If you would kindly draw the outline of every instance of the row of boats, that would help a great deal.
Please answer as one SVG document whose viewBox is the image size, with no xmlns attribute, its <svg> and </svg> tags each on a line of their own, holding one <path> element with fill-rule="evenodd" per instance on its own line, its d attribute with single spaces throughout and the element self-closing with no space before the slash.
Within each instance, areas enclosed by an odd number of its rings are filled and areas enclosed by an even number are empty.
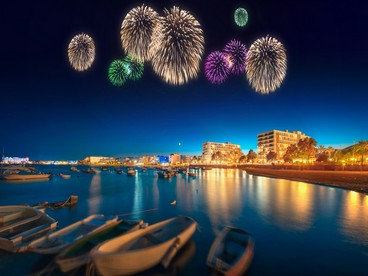
<svg viewBox="0 0 368 276">
<path fill-rule="evenodd" d="M 92 215 L 61 229 L 56 230 L 57 222 L 41 209 L 27 206 L 2 206 L 0 210 L 0 249 L 12 252 L 32 252 L 45 255 L 51 255 L 62 272 L 70 272 L 84 265 L 93 266 L 100 275 L 120 275 L 132 274 L 144 271 L 160 264 L 167 269 L 176 254 L 191 238 L 197 227 L 196 221 L 189 217 L 183 216 L 178 216 L 150 225 L 140 220 L 133 221 L 125 220 L 118 216 L 108 218 L 103 215 Z M 252 260 L 254 244 L 251 235 L 245 231 L 237 228 L 226 227 L 213 243 L 208 255 L 207 264 L 214 269 L 226 275 L 239 275 L 245 272 Z"/>
</svg>

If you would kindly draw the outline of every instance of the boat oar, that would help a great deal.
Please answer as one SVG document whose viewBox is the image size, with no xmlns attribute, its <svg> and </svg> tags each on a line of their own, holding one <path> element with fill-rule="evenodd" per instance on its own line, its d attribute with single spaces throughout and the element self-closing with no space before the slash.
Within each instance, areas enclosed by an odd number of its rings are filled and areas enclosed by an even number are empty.
<svg viewBox="0 0 368 276">
<path fill-rule="evenodd" d="M 154 209 L 149 209 L 141 211 L 134 212 L 122 214 L 116 215 L 120 217 L 121 216 L 125 216 L 135 214 L 147 212 L 158 210 L 160 208 L 152 208 Z"/>
</svg>

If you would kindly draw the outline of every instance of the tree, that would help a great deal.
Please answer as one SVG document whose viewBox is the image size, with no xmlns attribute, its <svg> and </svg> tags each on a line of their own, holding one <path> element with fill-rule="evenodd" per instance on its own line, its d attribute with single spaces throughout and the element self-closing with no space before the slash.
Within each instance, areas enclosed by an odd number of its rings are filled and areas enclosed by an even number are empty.
<svg viewBox="0 0 368 276">
<path fill-rule="evenodd" d="M 315 139 L 306 137 L 308 138 L 302 139 L 300 139 L 297 145 L 298 146 L 299 152 L 302 156 L 307 157 L 307 162 L 309 165 L 309 161 L 310 157 L 315 155 L 317 151 L 316 148 L 317 143 Z"/>
<path fill-rule="evenodd" d="M 292 163 L 295 158 L 297 157 L 299 151 L 297 145 L 293 144 L 291 145 L 289 145 L 284 156 L 283 155 L 284 162 L 288 163 Z"/>
<path fill-rule="evenodd" d="M 354 149 L 355 153 L 359 154 L 361 158 L 360 159 L 360 166 L 363 166 L 364 162 L 364 155 L 367 154 L 368 154 L 368 140 L 364 140 L 366 141 L 359 141 L 358 144 L 357 144 L 353 146 L 353 151 Z"/>
<path fill-rule="evenodd" d="M 243 163 L 247 162 L 247 156 L 246 155 L 242 155 L 239 159 L 239 163 Z"/>
<path fill-rule="evenodd" d="M 228 153 L 226 157 L 227 161 L 227 162 L 232 163 L 232 164 L 237 163 L 237 162 L 241 156 L 242 155 L 241 151 L 236 149 L 237 150 L 233 150 Z"/>
<path fill-rule="evenodd" d="M 223 152 L 218 151 L 212 154 L 212 160 L 215 161 L 219 162 L 223 161 L 223 157 L 224 157 L 222 153 Z"/>
<path fill-rule="evenodd" d="M 322 162 L 320 163 L 327 162 L 329 157 L 327 153 L 323 152 L 325 153 L 320 153 L 317 159 L 316 158 L 316 162 Z"/>
<path fill-rule="evenodd" d="M 257 155 L 251 148 L 246 156 L 247 160 L 247 162 L 251 162 L 253 164 L 255 159 L 257 158 Z"/>
<path fill-rule="evenodd" d="M 271 151 L 267 154 L 266 158 L 268 162 L 270 161 L 274 161 L 276 159 L 277 155 L 275 152 Z"/>
</svg>

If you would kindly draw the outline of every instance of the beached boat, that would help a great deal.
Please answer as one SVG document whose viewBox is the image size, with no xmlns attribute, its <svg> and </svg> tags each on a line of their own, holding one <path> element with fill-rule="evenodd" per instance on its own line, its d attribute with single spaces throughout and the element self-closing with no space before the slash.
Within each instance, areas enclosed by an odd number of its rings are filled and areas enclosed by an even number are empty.
<svg viewBox="0 0 368 276">
<path fill-rule="evenodd" d="M 127 171 L 127 175 L 130 176 L 135 176 L 136 175 L 136 171 L 134 169 L 130 169 Z"/>
<path fill-rule="evenodd" d="M 148 227 L 113 239 L 105 242 L 99 245 L 92 250 L 90 256 L 93 263 L 98 272 L 102 275 L 124 275 L 137 273 L 148 269 L 160 263 L 161 262 L 165 268 L 168 266 L 178 250 L 184 246 L 191 237 L 195 231 L 197 224 L 194 220 L 188 217 L 178 216 L 152 225 Z"/>
<path fill-rule="evenodd" d="M 74 242 L 91 234 L 104 229 L 108 225 L 117 221 L 117 216 L 112 219 L 108 219 L 103 215 L 92 215 L 88 217 L 75 223 L 33 241 L 27 246 L 27 250 L 37 253 L 44 254 L 55 254 L 61 252 L 65 248 Z"/>
<path fill-rule="evenodd" d="M 119 220 L 111 224 L 104 229 L 100 231 L 90 235 L 78 241 L 64 249 L 55 259 L 55 261 L 58 265 L 61 271 L 66 272 L 71 271 L 88 263 L 89 258 L 89 254 L 92 249 L 99 244 L 105 241 L 116 237 L 125 234 L 132 232 L 139 229 L 144 222 L 141 220 L 137 221 Z"/>
<path fill-rule="evenodd" d="M 0 248 L 7 251 L 16 252 L 20 250 L 20 248 L 26 245 L 30 242 L 46 232 L 56 228 L 57 222 L 46 214 L 43 209 L 34 208 L 27 206 L 2 206 L 0 209 Z"/>
<path fill-rule="evenodd" d="M 3 174 L 1 177 L 6 180 L 16 181 L 21 180 L 46 180 L 50 179 L 51 175 L 51 174 L 36 173 L 26 174 L 21 173 L 17 174 Z"/>
<path fill-rule="evenodd" d="M 71 175 L 65 174 L 60 173 L 60 175 L 63 179 L 67 179 L 71 178 Z"/>
<path fill-rule="evenodd" d="M 232 276 L 243 275 L 246 271 L 251 263 L 253 257 L 254 251 L 254 243 L 251 235 L 247 232 L 241 229 L 229 227 L 226 227 L 217 237 L 212 245 L 207 258 L 207 265 L 219 272 L 223 274 L 228 276 Z"/>
</svg>

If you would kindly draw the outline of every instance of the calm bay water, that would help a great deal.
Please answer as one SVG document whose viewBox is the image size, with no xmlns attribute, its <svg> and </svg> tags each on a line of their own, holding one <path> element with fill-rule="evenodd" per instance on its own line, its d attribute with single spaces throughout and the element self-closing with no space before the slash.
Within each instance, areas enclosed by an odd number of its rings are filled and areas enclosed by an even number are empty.
<svg viewBox="0 0 368 276">
<path fill-rule="evenodd" d="M 159 179 L 153 169 L 143 173 L 138 169 L 135 177 L 108 172 L 102 171 L 94 175 L 70 172 L 68 166 L 39 166 L 40 171 L 51 171 L 72 174 L 72 179 L 63 179 L 57 176 L 49 181 L 21 183 L 0 182 L 0 205 L 33 204 L 40 202 L 54 202 L 66 200 L 71 195 L 78 195 L 79 199 L 77 207 L 46 212 L 58 221 L 61 228 L 92 214 L 101 213 L 107 215 L 124 214 L 158 208 L 158 210 L 130 215 L 128 219 L 143 219 L 151 224 L 178 215 L 190 216 L 198 222 L 199 226 L 190 243 L 177 255 L 168 271 L 158 267 L 145 274 L 188 275 L 210 275 L 211 271 L 205 264 L 208 251 L 216 235 L 226 224 L 245 229 L 252 233 L 255 239 L 255 256 L 248 274 L 253 275 L 367 275 L 368 251 L 368 196 L 350 191 L 299 182 L 247 175 L 244 171 L 233 169 L 213 169 L 209 171 L 198 171 L 198 177 L 188 178 L 180 175 L 171 179 Z M 39 257 L 34 254 L 12 254 L 0 251 L 0 275 L 25 275 L 30 273 Z M 176 206 L 169 205 L 172 200 L 178 201 Z"/>
</svg>

